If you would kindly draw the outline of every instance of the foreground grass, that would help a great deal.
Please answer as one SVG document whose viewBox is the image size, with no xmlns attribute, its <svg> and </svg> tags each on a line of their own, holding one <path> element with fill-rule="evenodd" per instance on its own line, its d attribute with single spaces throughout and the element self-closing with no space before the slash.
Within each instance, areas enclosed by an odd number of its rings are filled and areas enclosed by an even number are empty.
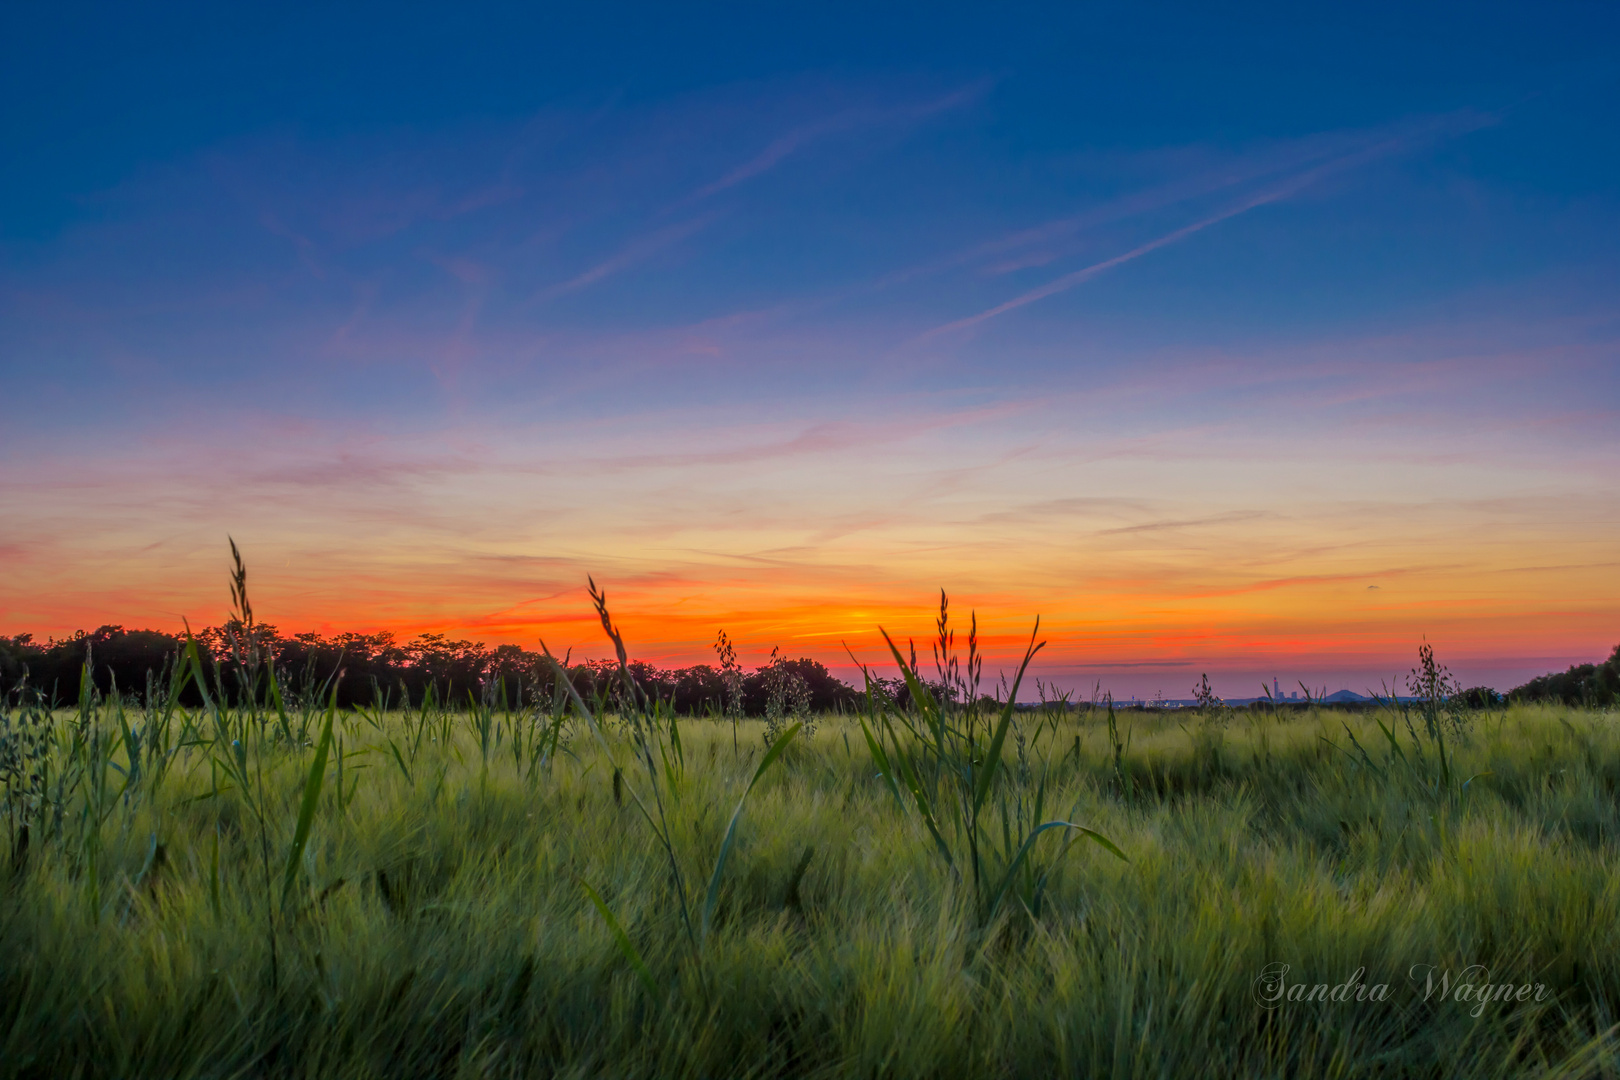
<svg viewBox="0 0 1620 1080">
<path fill-rule="evenodd" d="M 668 852 L 630 799 L 632 744 L 610 725 L 605 748 L 570 720 L 555 754 L 535 752 L 536 729 L 462 715 L 338 714 L 305 845 L 294 848 L 319 722 L 289 740 L 268 728 L 238 731 L 248 790 L 229 781 L 236 750 L 201 713 L 175 721 L 185 737 L 145 742 L 145 766 L 127 786 L 129 727 L 105 707 L 53 718 L 58 748 L 101 731 L 59 823 L 47 811 L 12 874 L 0 869 L 0 1075 L 37 1077 L 860 1076 L 1582 1076 L 1620 1073 L 1611 1034 L 1620 995 L 1619 716 L 1517 706 L 1473 717 L 1449 743 L 1444 779 L 1416 736 L 1398 753 L 1374 717 L 1310 710 L 1263 717 L 1121 716 L 1112 734 L 1099 713 L 1020 714 L 995 798 L 1014 817 L 1042 784 L 1047 814 L 1100 831 L 1128 856 L 1043 838 L 1050 875 L 1035 904 L 1024 894 L 984 924 L 969 887 L 944 866 L 923 823 L 897 803 L 854 720 L 826 717 L 752 791 L 719 889 L 713 932 L 696 948 L 684 925 L 669 852 L 688 886 L 707 883 L 730 816 L 764 753 L 758 725 L 685 721 L 678 755 L 659 767 L 671 840 Z M 1257 980 L 1271 964 L 1288 964 L 1287 983 L 1389 985 L 1386 1000 L 1256 1002 Z M 1542 985 L 1541 1001 L 1425 1000 L 1420 966 L 1476 982 Z M 650 989 L 581 884 L 597 890 L 651 979 Z"/>
</svg>

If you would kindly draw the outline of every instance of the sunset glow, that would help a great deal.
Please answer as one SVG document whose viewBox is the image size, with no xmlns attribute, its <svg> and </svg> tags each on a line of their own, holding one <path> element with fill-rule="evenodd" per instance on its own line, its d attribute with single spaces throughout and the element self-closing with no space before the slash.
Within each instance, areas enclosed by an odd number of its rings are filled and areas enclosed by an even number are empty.
<svg viewBox="0 0 1620 1080">
<path fill-rule="evenodd" d="M 757 664 L 776 646 L 840 670 L 882 659 L 878 629 L 926 640 L 943 587 L 961 624 L 976 610 L 993 668 L 1013 664 L 1037 614 L 1048 646 L 1035 675 L 1075 692 L 1183 696 L 1202 671 L 1226 694 L 1253 694 L 1260 679 L 1362 690 L 1405 672 L 1425 639 L 1465 682 L 1502 686 L 1608 652 L 1620 638 L 1620 329 L 1613 72 L 1558 78 L 1537 58 L 1569 43 L 1532 41 L 1463 100 L 1416 72 L 1488 53 L 1501 39 L 1448 39 L 1447 56 L 1386 58 L 1378 92 L 1344 95 L 1365 73 L 1349 49 L 1236 85 L 1208 57 L 1163 56 L 1126 70 L 1068 60 L 1006 29 L 965 60 L 959 30 L 924 39 L 904 70 L 814 44 L 762 72 L 718 45 L 701 83 L 624 59 L 600 72 L 484 57 L 433 76 L 488 80 L 428 110 L 423 97 L 331 104 L 332 74 L 230 123 L 181 111 L 169 138 L 144 111 L 96 159 L 46 138 L 84 119 L 64 100 L 23 132 L 33 165 L 11 180 L 1 248 L 0 634 L 62 635 L 108 623 L 172 630 L 226 616 L 227 534 L 243 547 L 257 611 L 284 631 L 389 630 L 606 654 L 584 587 L 595 576 L 639 657 L 666 665 L 706 662 L 720 628 Z M 1109 78 L 1144 88 L 1170 78 L 1209 115 L 1179 122 L 1179 96 L 1096 102 Z M 1239 28 L 1223 57 L 1258 48 Z"/>
</svg>

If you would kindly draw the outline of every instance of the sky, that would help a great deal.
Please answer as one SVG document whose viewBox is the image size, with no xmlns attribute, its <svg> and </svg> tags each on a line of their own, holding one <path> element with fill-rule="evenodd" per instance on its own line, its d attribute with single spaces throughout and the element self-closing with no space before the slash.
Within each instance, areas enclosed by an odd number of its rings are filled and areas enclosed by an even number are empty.
<svg viewBox="0 0 1620 1080">
<path fill-rule="evenodd" d="M 243 548 L 256 613 L 286 631 L 390 630 L 607 655 L 584 587 L 601 583 L 634 654 L 665 666 L 706 661 L 722 628 L 752 665 L 778 647 L 845 672 L 882 659 L 880 630 L 926 641 L 944 589 L 959 626 L 976 611 L 990 671 L 1011 670 L 1039 615 L 1043 685 L 1184 698 L 1202 672 L 1225 696 L 1252 696 L 1261 681 L 1363 691 L 1406 674 L 1425 640 L 1465 683 L 1498 686 L 1607 655 L 1620 636 L 1620 15 L 1609 4 L 1373 4 L 101 5 L 18 1 L 0 12 L 0 634 L 217 624 L 228 612 L 228 535 Z"/>
</svg>

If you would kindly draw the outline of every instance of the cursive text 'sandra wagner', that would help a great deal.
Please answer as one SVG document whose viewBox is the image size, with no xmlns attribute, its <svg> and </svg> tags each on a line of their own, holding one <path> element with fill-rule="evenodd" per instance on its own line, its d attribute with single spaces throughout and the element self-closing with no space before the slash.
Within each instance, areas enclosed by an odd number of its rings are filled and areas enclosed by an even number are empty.
<svg viewBox="0 0 1620 1080">
<path fill-rule="evenodd" d="M 1480 1018 L 1490 1004 L 1506 1005 L 1547 1000 L 1548 992 L 1542 983 L 1491 983 L 1489 969 L 1479 963 L 1467 966 L 1454 978 L 1451 970 L 1419 963 L 1408 970 L 1408 978 L 1415 993 L 1425 1002 L 1453 1002 L 1471 1005 L 1469 1015 Z M 1274 1009 L 1285 1003 L 1303 1003 L 1384 1002 L 1389 1000 L 1390 984 L 1381 982 L 1369 984 L 1364 981 L 1365 967 L 1359 967 L 1339 984 L 1290 982 L 1288 978 L 1291 967 L 1281 962 L 1267 965 L 1253 982 L 1252 995 L 1256 1004 L 1265 1009 Z"/>
</svg>

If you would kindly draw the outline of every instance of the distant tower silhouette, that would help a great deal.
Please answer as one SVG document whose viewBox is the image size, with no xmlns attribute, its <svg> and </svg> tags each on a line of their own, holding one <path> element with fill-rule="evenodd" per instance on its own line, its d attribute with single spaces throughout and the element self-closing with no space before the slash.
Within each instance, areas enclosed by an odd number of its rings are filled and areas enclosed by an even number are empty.
<svg viewBox="0 0 1620 1080">
<path fill-rule="evenodd" d="M 1274 698 L 1280 698 L 1280 687 L 1277 678 L 1274 676 L 1273 685 Z"/>
</svg>

